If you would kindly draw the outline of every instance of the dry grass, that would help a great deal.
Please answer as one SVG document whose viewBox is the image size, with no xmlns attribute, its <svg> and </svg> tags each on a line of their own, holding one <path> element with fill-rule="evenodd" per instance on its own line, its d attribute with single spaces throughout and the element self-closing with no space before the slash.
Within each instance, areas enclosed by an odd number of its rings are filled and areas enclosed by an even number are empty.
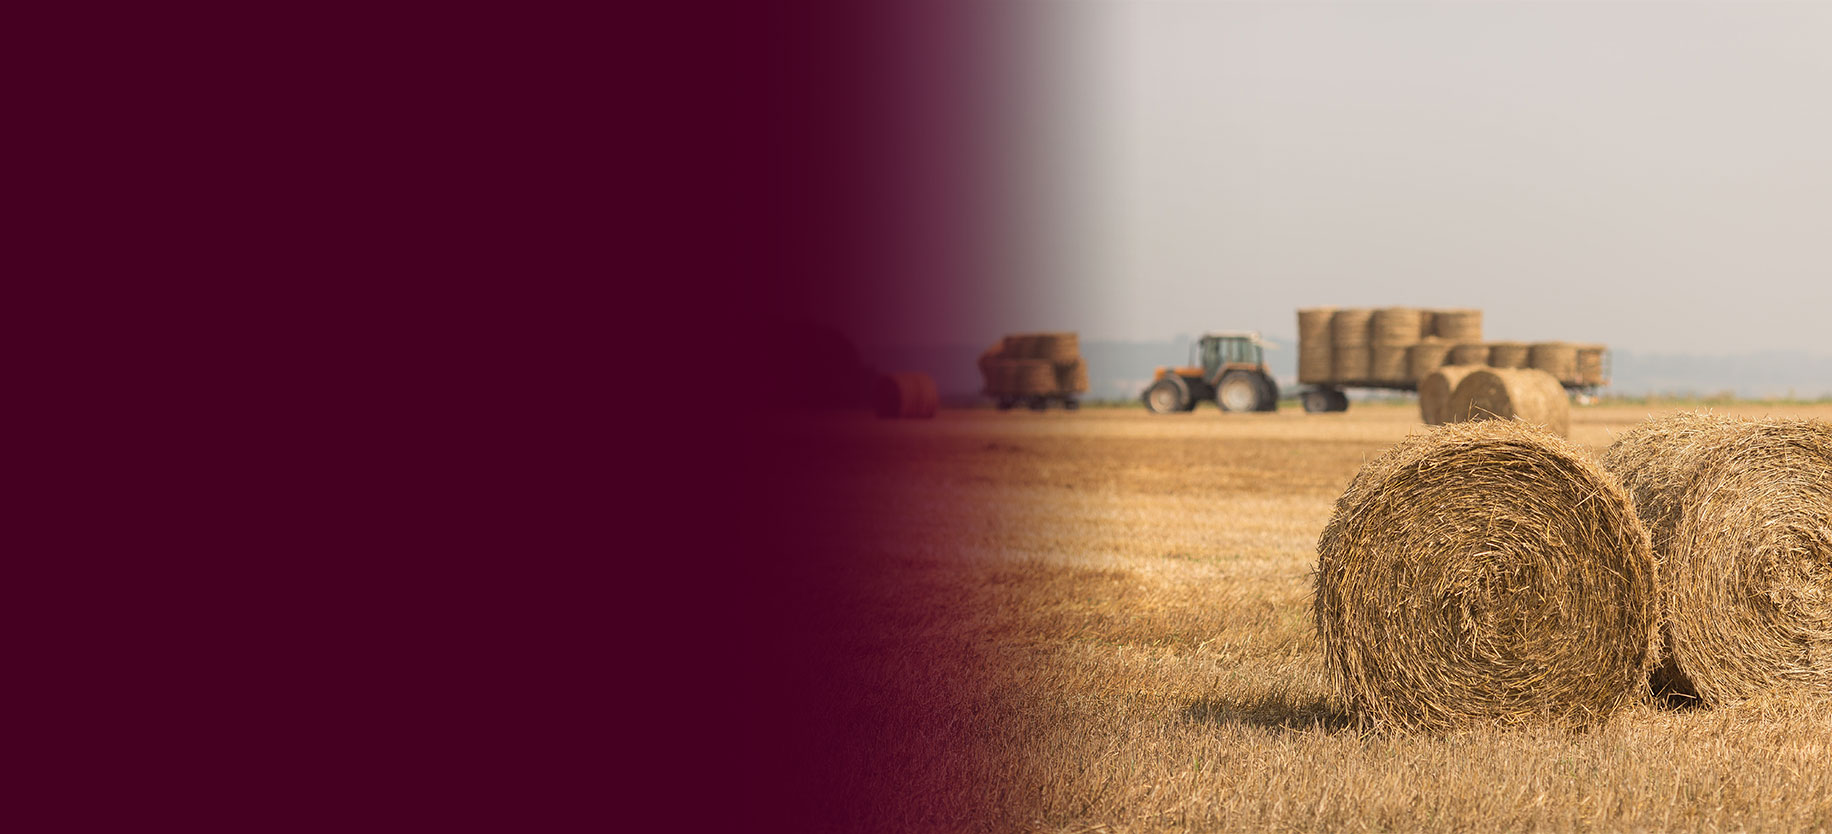
<svg viewBox="0 0 1832 834">
<path fill-rule="evenodd" d="M 1354 407 L 1347 414 L 1151 415 L 1138 410 L 1033 413 L 944 412 L 934 421 L 819 420 L 794 426 L 781 448 L 809 460 L 797 499 L 816 523 L 803 530 L 811 558 L 796 568 L 838 590 L 791 612 L 802 634 L 853 661 L 805 670 L 838 694 L 809 706 L 807 744 L 786 755 L 820 760 L 817 818 L 843 830 L 1082 831 L 1249 830 L 1706 830 L 1823 831 L 1832 828 L 1832 720 L 1824 702 L 1798 697 L 1754 701 L 1723 709 L 1675 709 L 1643 702 L 1590 732 L 1487 729 L 1449 734 L 1361 734 L 1328 684 L 1310 612 L 1317 539 L 1336 499 L 1363 462 L 1420 428 L 1412 403 Z M 1649 413 L 1643 407 L 1574 409 L 1571 439 L 1596 451 Z M 1832 407 L 1798 407 L 1790 412 L 1832 416 Z"/>
</svg>

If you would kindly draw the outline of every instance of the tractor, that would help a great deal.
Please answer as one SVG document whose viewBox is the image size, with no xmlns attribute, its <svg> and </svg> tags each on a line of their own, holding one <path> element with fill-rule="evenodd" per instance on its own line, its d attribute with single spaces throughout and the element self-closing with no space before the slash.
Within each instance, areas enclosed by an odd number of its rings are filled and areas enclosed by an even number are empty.
<svg viewBox="0 0 1832 834">
<path fill-rule="evenodd" d="M 1142 399 L 1149 410 L 1159 414 L 1192 411 L 1200 401 L 1214 401 L 1224 412 L 1273 411 L 1277 409 L 1278 389 L 1263 360 L 1264 343 L 1257 332 L 1221 332 L 1205 334 L 1191 347 L 1190 365 L 1182 367 L 1157 367 L 1152 384 L 1143 392 Z"/>
</svg>

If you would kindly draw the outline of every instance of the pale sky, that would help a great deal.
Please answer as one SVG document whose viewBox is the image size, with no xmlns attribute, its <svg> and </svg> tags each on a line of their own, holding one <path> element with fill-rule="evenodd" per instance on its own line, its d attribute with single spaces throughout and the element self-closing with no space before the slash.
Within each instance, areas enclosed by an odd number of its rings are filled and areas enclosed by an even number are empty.
<svg viewBox="0 0 1832 834">
<path fill-rule="evenodd" d="M 1157 340 L 1210 329 L 1253 329 L 1289 337 L 1298 306 L 1482 307 L 1487 336 L 1498 339 L 1599 341 L 1633 351 L 1725 353 L 1772 349 L 1832 352 L 1832 3 L 1258 3 L 1185 0 L 1054 0 L 1023 5 L 1029 49 L 1014 50 L 1013 73 L 1029 114 L 1006 148 L 1025 208 L 1009 242 L 1023 278 L 975 291 L 975 317 L 925 322 L 921 341 L 983 342 L 1005 330 L 1080 330 L 1084 339 Z"/>
</svg>

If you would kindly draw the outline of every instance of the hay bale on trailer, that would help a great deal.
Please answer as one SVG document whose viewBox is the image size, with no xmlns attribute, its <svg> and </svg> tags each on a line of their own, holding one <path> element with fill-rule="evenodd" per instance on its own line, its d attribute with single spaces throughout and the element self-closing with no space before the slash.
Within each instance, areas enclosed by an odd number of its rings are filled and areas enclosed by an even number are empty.
<svg viewBox="0 0 1832 834">
<path fill-rule="evenodd" d="M 1475 309 L 1436 310 L 1432 317 L 1432 335 L 1448 341 L 1470 343 L 1480 342 L 1482 338 L 1482 311 Z"/>
<path fill-rule="evenodd" d="M 1642 423 L 1617 439 L 1604 456 L 1603 465 L 1623 481 L 1650 533 L 1660 572 L 1662 620 L 1661 661 L 1653 676 L 1654 687 L 1722 705 L 1769 693 L 1807 693 L 1832 697 L 1832 422 L 1802 419 L 1743 419 L 1692 413 L 1679 413 Z"/>
<path fill-rule="evenodd" d="M 1085 361 L 1078 355 L 1071 361 L 1054 363 L 1057 390 L 1069 393 L 1085 393 L 1089 387 L 1089 381 Z"/>
<path fill-rule="evenodd" d="M 1416 383 L 1441 366 L 1445 365 L 1452 348 L 1451 344 L 1433 337 L 1424 340 L 1408 348 L 1407 361 L 1407 381 Z"/>
<path fill-rule="evenodd" d="M 1071 363 L 1080 358 L 1078 332 L 1059 332 L 1036 334 L 1032 337 L 1031 354 L 1025 358 L 1044 359 L 1059 365 Z"/>
<path fill-rule="evenodd" d="M 1375 310 L 1371 317 L 1371 337 L 1373 345 L 1410 345 L 1418 342 L 1425 335 L 1422 311 L 1416 308 L 1393 307 Z"/>
<path fill-rule="evenodd" d="M 1528 366 L 1549 373 L 1562 384 L 1576 384 L 1578 380 L 1577 359 L 1577 346 L 1569 343 L 1559 342 L 1543 342 L 1530 345 L 1529 352 Z"/>
<path fill-rule="evenodd" d="M 1646 533 L 1622 487 L 1578 447 L 1518 422 L 1489 422 L 1449 425 L 1414 435 L 1364 466 L 1341 497 L 1318 543 L 1314 615 L 1327 670 L 1352 712 L 1376 725 L 1438 729 L 1472 725 L 1544 723 L 1575 726 L 1597 723 L 1632 703 L 1645 690 L 1657 618 L 1655 568 Z"/>
<path fill-rule="evenodd" d="M 1367 346 L 1371 344 L 1371 321 L 1374 311 L 1367 309 L 1342 309 L 1334 312 L 1331 318 L 1331 342 L 1333 348 Z"/>
<path fill-rule="evenodd" d="M 1369 381 L 1373 378 L 1372 365 L 1372 347 L 1365 345 L 1352 346 L 1336 344 L 1332 352 L 1332 358 L 1334 381 L 1338 383 L 1353 383 Z"/>
<path fill-rule="evenodd" d="M 1447 364 L 1452 365 L 1489 365 L 1490 349 L 1489 345 L 1477 342 L 1458 343 L 1449 352 Z"/>
<path fill-rule="evenodd" d="M 874 409 L 880 418 L 893 419 L 926 419 L 934 417 L 938 409 L 939 401 L 937 389 L 931 377 L 926 373 L 904 372 L 881 375 L 875 382 L 873 397 Z"/>
<path fill-rule="evenodd" d="M 1388 345 L 1376 344 L 1370 350 L 1370 379 L 1375 382 L 1387 385 L 1403 385 L 1410 381 L 1408 377 L 1408 357 L 1409 345 Z"/>
<path fill-rule="evenodd" d="M 1549 373 L 1535 369 L 1513 369 L 1485 368 L 1466 375 L 1457 385 L 1450 398 L 1446 419 L 1450 422 L 1493 420 L 1517 420 L 1539 425 L 1560 436 L 1569 436 L 1570 404 L 1566 390 Z"/>
<path fill-rule="evenodd" d="M 1600 344 L 1581 344 L 1576 346 L 1576 358 L 1577 384 L 1588 386 L 1599 386 L 1605 384 L 1603 364 L 1603 355 L 1607 347 Z"/>
<path fill-rule="evenodd" d="M 1479 365 L 1447 365 L 1439 368 L 1424 376 L 1419 383 L 1418 392 L 1422 421 L 1428 425 L 1439 425 L 1450 422 L 1449 400 L 1459 382 L 1471 373 L 1484 369 Z"/>
<path fill-rule="evenodd" d="M 1298 309 L 1299 354 L 1298 359 L 1298 375 L 1300 383 L 1309 384 L 1329 383 L 1334 380 L 1333 363 L 1332 321 L 1335 312 L 1334 308 Z"/>
<path fill-rule="evenodd" d="M 1529 345 L 1519 342 L 1493 342 L 1489 344 L 1490 354 L 1488 363 L 1491 367 L 1500 368 L 1529 368 Z"/>
</svg>

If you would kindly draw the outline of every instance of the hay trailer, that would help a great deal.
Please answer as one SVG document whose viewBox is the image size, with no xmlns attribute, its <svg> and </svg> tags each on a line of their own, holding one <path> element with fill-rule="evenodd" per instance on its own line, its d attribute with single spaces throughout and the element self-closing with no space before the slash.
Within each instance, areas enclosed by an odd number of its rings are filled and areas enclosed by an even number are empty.
<svg viewBox="0 0 1832 834">
<path fill-rule="evenodd" d="M 1156 369 L 1153 382 L 1141 395 L 1148 410 L 1159 414 L 1192 411 L 1199 402 L 1213 401 L 1223 412 L 1273 411 L 1277 409 L 1278 389 L 1264 362 L 1263 351 L 1268 346 L 1256 331 L 1204 333 L 1192 346 L 1189 365 L 1177 367 L 1160 366 Z"/>
</svg>

